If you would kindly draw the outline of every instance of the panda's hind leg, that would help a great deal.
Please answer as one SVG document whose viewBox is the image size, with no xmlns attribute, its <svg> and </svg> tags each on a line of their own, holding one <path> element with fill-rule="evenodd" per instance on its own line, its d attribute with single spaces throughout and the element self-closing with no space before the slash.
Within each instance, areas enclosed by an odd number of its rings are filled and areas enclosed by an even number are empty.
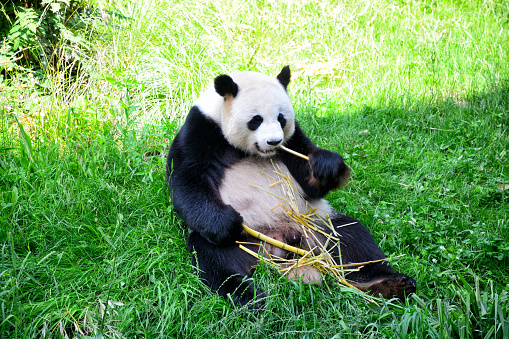
<svg viewBox="0 0 509 339">
<path fill-rule="evenodd" d="M 211 289 L 216 291 L 221 296 L 230 301 L 236 306 L 246 306 L 250 309 L 258 309 L 264 304 L 265 294 L 255 289 L 253 281 L 251 278 L 256 262 L 255 258 L 240 248 L 238 244 L 234 244 L 227 246 L 218 246 L 211 243 L 204 238 L 197 232 L 191 232 L 188 237 L 187 242 L 188 250 L 191 254 L 194 266 L 198 269 L 200 277 Z"/>
<path fill-rule="evenodd" d="M 391 298 L 396 297 L 403 301 L 407 296 L 416 291 L 416 284 L 415 280 L 408 276 L 397 272 L 386 262 L 379 262 L 365 265 L 357 271 L 351 272 L 345 276 L 355 286 L 364 291 L 369 291 L 376 296 L 381 295 L 385 298 Z M 338 215 L 331 221 L 340 235 L 340 241 L 341 259 L 343 264 L 352 263 L 359 263 L 379 260 L 386 257 L 378 247 L 368 229 L 359 221 L 348 216 Z"/>
</svg>

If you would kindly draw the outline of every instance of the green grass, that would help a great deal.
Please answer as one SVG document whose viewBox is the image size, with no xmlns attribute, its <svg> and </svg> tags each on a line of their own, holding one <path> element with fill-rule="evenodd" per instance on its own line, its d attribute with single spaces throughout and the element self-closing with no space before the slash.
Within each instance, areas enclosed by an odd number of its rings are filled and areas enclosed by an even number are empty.
<svg viewBox="0 0 509 339">
<path fill-rule="evenodd" d="M 0 82 L 0 338 L 114 337 L 137 338 L 171 337 L 308 338 L 509 338 L 509 189 L 509 119 L 509 1 L 372 1 L 327 1 L 170 2 L 148 0 L 116 2 L 110 6 L 112 21 L 90 20 L 84 35 L 91 49 L 79 51 L 81 68 L 71 76 L 70 62 L 55 70 L 3 70 L 12 80 Z M 254 70 L 274 75 L 287 63 L 294 70 L 290 91 L 301 126 L 319 146 L 340 152 L 354 171 L 350 185 L 327 196 L 334 207 L 365 222 L 394 267 L 418 280 L 418 292 L 404 304 L 383 300 L 377 306 L 330 282 L 328 288 L 289 282 L 263 265 L 256 273 L 256 282 L 270 294 L 264 311 L 254 315 L 233 308 L 199 282 L 185 247 L 186 230 L 173 210 L 165 182 L 164 166 L 167 149 L 191 104 L 216 74 L 238 70 Z"/>
</svg>

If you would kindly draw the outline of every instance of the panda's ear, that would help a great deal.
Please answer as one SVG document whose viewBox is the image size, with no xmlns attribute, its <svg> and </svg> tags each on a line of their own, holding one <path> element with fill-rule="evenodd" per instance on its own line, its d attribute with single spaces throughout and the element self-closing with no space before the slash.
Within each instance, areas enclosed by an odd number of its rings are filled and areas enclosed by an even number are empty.
<svg viewBox="0 0 509 339">
<path fill-rule="evenodd" d="M 285 66 L 277 76 L 278 77 L 276 77 L 286 90 L 288 85 L 290 81 L 291 75 L 290 67 L 289 66 Z"/>
<path fill-rule="evenodd" d="M 224 74 L 216 77 L 214 82 L 214 86 L 217 93 L 222 96 L 231 95 L 234 97 L 238 94 L 238 86 L 233 80 L 230 76 Z"/>
</svg>

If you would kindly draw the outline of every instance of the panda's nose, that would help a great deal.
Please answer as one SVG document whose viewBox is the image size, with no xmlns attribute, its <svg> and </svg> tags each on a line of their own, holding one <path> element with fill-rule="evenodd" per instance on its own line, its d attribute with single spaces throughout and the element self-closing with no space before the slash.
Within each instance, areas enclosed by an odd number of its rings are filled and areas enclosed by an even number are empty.
<svg viewBox="0 0 509 339">
<path fill-rule="evenodd" d="M 272 146 L 277 146 L 281 143 L 282 139 L 269 139 L 268 141 L 267 139 L 267 144 L 271 145 Z"/>
</svg>

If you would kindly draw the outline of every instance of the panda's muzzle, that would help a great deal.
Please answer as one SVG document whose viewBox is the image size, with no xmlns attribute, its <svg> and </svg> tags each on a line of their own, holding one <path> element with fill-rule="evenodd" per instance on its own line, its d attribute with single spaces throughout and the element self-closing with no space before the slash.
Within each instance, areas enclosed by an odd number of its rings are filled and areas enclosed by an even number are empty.
<svg viewBox="0 0 509 339">
<path fill-rule="evenodd" d="M 264 155 L 271 155 L 275 153 L 275 149 L 282 143 L 283 139 L 281 138 L 271 138 L 273 139 L 269 139 L 265 140 L 265 144 L 267 144 L 263 146 L 270 146 L 268 147 L 263 147 L 263 148 L 257 143 L 256 142 L 256 147 L 258 151 Z"/>
<path fill-rule="evenodd" d="M 282 139 L 270 139 L 266 141 L 268 145 L 274 146 L 276 147 L 280 145 L 282 141 Z"/>
<path fill-rule="evenodd" d="M 262 149 L 258 143 L 255 144 L 255 145 L 258 152 L 264 155 L 271 155 L 275 154 L 276 150 L 276 147 L 269 149 Z M 279 143 L 275 145 L 275 146 L 279 145 Z"/>
</svg>

